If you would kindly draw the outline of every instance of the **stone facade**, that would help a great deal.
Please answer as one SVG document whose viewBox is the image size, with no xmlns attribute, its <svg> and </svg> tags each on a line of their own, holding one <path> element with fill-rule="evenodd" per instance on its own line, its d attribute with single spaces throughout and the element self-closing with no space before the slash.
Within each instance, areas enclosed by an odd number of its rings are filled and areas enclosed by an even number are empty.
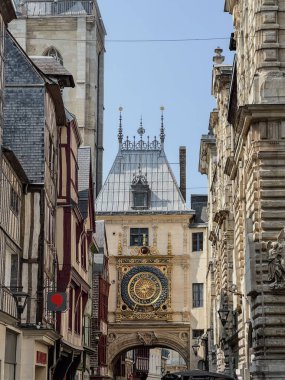
<svg viewBox="0 0 285 380">
<path fill-rule="evenodd" d="M 284 233 L 283 229 L 284 221 L 284 132 L 285 119 L 284 108 L 284 60 L 283 33 L 285 8 L 283 3 L 277 0 L 241 1 L 227 0 L 224 9 L 233 15 L 235 31 L 232 36 L 231 47 L 236 46 L 236 55 L 233 66 L 224 65 L 221 49 L 217 49 L 214 59 L 212 92 L 216 99 L 217 107 L 211 114 L 208 135 L 202 135 L 200 154 L 200 172 L 208 175 L 209 191 L 209 230 L 211 265 L 208 281 L 212 310 L 211 323 L 212 335 L 209 345 L 210 366 L 220 371 L 235 373 L 238 379 L 285 379 L 284 348 L 285 341 L 284 328 L 285 320 L 281 305 L 284 301 Z M 217 310 L 230 312 L 223 327 L 219 320 Z"/>
<path fill-rule="evenodd" d="M 23 2 L 18 8 L 19 15 L 17 19 L 9 25 L 9 29 L 29 56 L 55 55 L 73 75 L 76 85 L 75 90 L 66 88 L 63 93 L 64 102 L 68 110 L 76 115 L 84 146 L 91 146 L 92 155 L 93 179 L 97 195 L 102 185 L 103 129 L 103 100 L 104 70 L 104 38 L 106 34 L 96 0 L 89 1 L 84 0 L 80 1 L 63 1 L 57 6 L 48 1 Z"/>
</svg>

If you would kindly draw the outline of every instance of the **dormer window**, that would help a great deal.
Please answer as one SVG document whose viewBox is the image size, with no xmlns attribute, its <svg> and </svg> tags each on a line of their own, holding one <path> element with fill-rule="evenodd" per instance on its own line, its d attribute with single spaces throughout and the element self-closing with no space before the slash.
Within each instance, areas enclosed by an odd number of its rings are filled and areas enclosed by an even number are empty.
<svg viewBox="0 0 285 380">
<path fill-rule="evenodd" d="M 150 198 L 150 191 L 148 183 L 146 177 L 146 173 L 144 176 L 141 172 L 140 166 L 139 168 L 139 173 L 138 175 L 134 175 L 131 186 L 131 207 L 134 209 L 147 209 L 149 208 Z"/>
<path fill-rule="evenodd" d="M 133 207 L 138 208 L 147 208 L 148 206 L 148 195 L 146 191 L 146 193 L 142 192 L 134 192 L 133 195 Z"/>
</svg>

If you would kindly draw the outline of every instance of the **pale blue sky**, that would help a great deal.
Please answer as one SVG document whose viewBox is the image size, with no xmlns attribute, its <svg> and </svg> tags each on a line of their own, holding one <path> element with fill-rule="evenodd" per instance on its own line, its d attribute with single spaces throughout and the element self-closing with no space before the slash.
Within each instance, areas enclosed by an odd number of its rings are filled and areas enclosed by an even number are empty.
<svg viewBox="0 0 285 380">
<path fill-rule="evenodd" d="M 124 135 L 134 136 L 138 128 L 141 114 L 143 118 L 143 126 L 151 137 L 159 135 L 160 121 L 160 105 L 165 107 L 164 117 L 166 133 L 165 150 L 170 163 L 178 163 L 178 150 L 180 145 L 187 146 L 187 188 L 187 201 L 192 193 L 206 193 L 207 180 L 198 171 L 199 148 L 201 135 L 207 133 L 208 129 L 209 114 L 215 105 L 214 99 L 211 95 L 211 80 L 214 50 L 218 45 L 224 49 L 225 63 L 232 63 L 233 55 L 228 49 L 229 39 L 217 39 L 205 41 L 171 42 L 146 42 L 128 43 L 108 42 L 108 40 L 214 38 L 228 38 L 233 30 L 231 15 L 223 12 L 224 0 L 206 0 L 202 1 L 182 0 L 98 0 L 103 20 L 107 31 L 106 42 L 105 68 L 104 159 L 104 178 L 106 178 L 117 152 L 118 107 L 123 106 L 123 123 Z M 172 168 L 178 181 L 178 165 L 172 164 Z"/>
</svg>

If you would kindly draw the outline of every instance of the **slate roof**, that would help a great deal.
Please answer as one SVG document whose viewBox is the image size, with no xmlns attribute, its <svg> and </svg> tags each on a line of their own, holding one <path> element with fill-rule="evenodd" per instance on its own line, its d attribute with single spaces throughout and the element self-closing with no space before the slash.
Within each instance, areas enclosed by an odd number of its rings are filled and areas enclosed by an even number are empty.
<svg viewBox="0 0 285 380">
<path fill-rule="evenodd" d="M 191 194 L 191 208 L 196 211 L 195 212 L 194 223 L 200 224 L 201 223 L 207 223 L 208 219 L 207 214 L 208 195 L 198 194 Z"/>
<path fill-rule="evenodd" d="M 193 210 L 187 209 L 185 202 L 182 196 L 164 151 L 163 144 L 160 144 L 156 139 L 152 142 L 131 142 L 127 139 L 120 147 L 112 167 L 106 180 L 96 200 L 95 209 L 97 214 L 112 213 L 138 213 L 142 214 L 155 212 L 160 213 L 179 213 L 194 214 Z M 143 175 L 145 175 L 150 189 L 150 208 L 142 210 L 136 210 L 132 209 L 131 198 L 131 186 L 134 176 L 139 174 L 140 169 Z"/>
<path fill-rule="evenodd" d="M 80 147 L 78 150 L 78 184 L 79 204 L 79 208 L 81 212 L 83 217 L 86 218 L 88 214 L 88 202 L 90 178 L 91 162 L 91 147 Z"/>
<path fill-rule="evenodd" d="M 15 155 L 13 151 L 8 148 L 2 146 L 2 151 L 5 156 L 9 162 L 13 169 L 16 174 L 21 181 L 23 183 L 28 184 L 29 182 L 28 178 L 26 174 L 19 161 Z"/>
<path fill-rule="evenodd" d="M 53 57 L 51 56 L 31 56 L 29 57 L 37 67 L 41 70 L 43 74 L 47 75 L 47 76 L 56 78 L 59 80 L 63 81 L 64 86 L 67 87 L 75 87 L 75 85 L 73 77 L 71 73 Z"/>
</svg>

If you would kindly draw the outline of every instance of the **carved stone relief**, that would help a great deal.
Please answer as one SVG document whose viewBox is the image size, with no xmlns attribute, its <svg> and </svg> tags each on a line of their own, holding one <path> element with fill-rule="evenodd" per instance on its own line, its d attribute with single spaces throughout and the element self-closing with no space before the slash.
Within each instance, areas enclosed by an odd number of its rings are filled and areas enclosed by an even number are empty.
<svg viewBox="0 0 285 380">
<path fill-rule="evenodd" d="M 152 345 L 157 339 L 157 338 L 154 332 L 138 332 L 137 334 L 139 341 L 145 345 Z"/>
</svg>

